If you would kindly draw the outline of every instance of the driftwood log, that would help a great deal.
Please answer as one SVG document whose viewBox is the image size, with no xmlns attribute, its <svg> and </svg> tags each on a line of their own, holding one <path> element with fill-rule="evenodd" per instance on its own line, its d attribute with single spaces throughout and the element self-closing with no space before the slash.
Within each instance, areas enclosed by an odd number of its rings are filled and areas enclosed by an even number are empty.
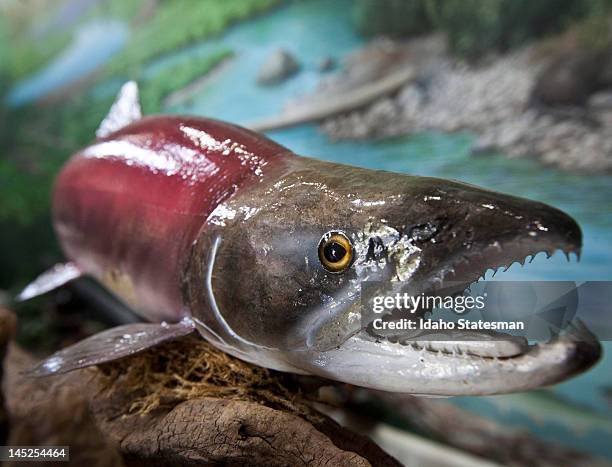
<svg viewBox="0 0 612 467">
<path fill-rule="evenodd" d="M 417 397 L 405 394 L 398 394 L 353 387 L 345 385 L 335 387 L 336 405 L 343 408 L 349 414 L 359 414 L 359 418 L 346 420 L 346 425 L 360 430 L 364 422 L 363 417 L 372 416 L 379 418 L 386 413 L 403 422 L 405 427 L 441 444 L 498 465 L 522 467 L 556 467 L 562 465 L 570 465 L 576 467 L 612 467 L 612 463 L 587 452 L 579 451 L 561 442 L 555 442 L 542 439 L 526 428 L 515 426 L 508 426 L 456 406 L 445 400 Z"/>
<path fill-rule="evenodd" d="M 124 359 L 120 363 L 43 379 L 31 379 L 19 373 L 34 362 L 34 358 L 9 341 L 15 330 L 15 316 L 7 310 L 0 310 L 0 341 L 4 354 L 3 394 L 6 411 L 0 409 L 0 423 L 8 445 L 70 445 L 71 464 L 92 466 L 151 465 L 264 465 L 268 466 L 325 465 L 343 466 L 400 465 L 366 437 L 348 431 L 310 406 L 302 395 L 299 387 L 283 380 L 284 376 L 246 364 L 216 351 L 202 341 L 190 339 Z M 192 359 L 203 352 L 208 358 Z"/>
</svg>

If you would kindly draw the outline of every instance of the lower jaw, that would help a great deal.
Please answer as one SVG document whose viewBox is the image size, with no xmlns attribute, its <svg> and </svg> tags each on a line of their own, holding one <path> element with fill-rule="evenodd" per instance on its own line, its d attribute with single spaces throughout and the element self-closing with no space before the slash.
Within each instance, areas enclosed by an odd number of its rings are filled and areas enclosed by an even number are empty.
<svg viewBox="0 0 612 467">
<path fill-rule="evenodd" d="M 583 325 L 578 324 L 549 343 L 527 347 L 525 352 L 513 357 L 486 357 L 467 354 L 451 354 L 424 348 L 418 349 L 383 341 L 378 342 L 364 332 L 355 335 L 337 349 L 321 353 L 297 352 L 290 357 L 293 365 L 298 366 L 309 373 L 359 386 L 386 391 L 435 396 L 476 395 L 490 395 L 528 390 L 560 382 L 592 366 L 599 358 L 601 351 L 598 341 Z"/>
</svg>

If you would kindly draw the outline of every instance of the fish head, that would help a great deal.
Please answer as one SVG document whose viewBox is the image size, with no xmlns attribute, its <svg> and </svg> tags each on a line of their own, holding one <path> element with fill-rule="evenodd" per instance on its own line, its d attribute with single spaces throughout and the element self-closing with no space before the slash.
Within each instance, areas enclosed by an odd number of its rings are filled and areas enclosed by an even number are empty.
<svg viewBox="0 0 612 467">
<path fill-rule="evenodd" d="M 600 346 L 586 329 L 576 329 L 550 343 L 530 345 L 524 340 L 507 335 L 477 334 L 462 342 L 428 344 L 428 335 L 420 335 L 416 344 L 413 336 L 394 335 L 391 339 L 371 333 L 371 321 L 363 317 L 361 295 L 363 284 L 385 284 L 386 290 L 428 294 L 453 284 L 458 293 L 483 276 L 487 270 L 507 266 L 543 251 L 551 254 L 556 250 L 579 255 L 582 240 L 580 228 L 570 216 L 547 205 L 451 181 L 368 170 L 297 157 L 290 170 L 236 195 L 220 205 L 210 217 L 201 246 L 194 249 L 195 267 L 189 269 L 196 278 L 208 277 L 207 287 L 193 286 L 193 279 L 187 279 L 193 310 L 208 310 L 201 315 L 215 318 L 206 325 L 225 343 L 225 350 L 264 366 L 306 373 L 377 389 L 427 395 L 491 394 L 524 390 L 560 381 L 591 366 L 599 358 Z"/>
</svg>

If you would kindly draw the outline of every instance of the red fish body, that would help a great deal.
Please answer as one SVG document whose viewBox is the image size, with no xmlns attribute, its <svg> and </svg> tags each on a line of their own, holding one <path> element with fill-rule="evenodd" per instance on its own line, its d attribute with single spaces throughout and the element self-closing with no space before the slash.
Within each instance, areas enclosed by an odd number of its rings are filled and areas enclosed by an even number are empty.
<svg viewBox="0 0 612 467">
<path fill-rule="evenodd" d="M 99 139 L 75 155 L 63 169 L 57 180 L 53 202 L 54 221 L 59 240 L 67 256 L 84 272 L 92 275 L 126 300 L 150 320 L 178 320 L 185 312 L 181 302 L 179 282 L 190 248 L 211 212 L 235 192 L 257 182 L 264 173 L 281 166 L 288 150 L 266 138 L 230 124 L 208 119 L 165 116 L 141 119 L 104 138 Z"/>
</svg>

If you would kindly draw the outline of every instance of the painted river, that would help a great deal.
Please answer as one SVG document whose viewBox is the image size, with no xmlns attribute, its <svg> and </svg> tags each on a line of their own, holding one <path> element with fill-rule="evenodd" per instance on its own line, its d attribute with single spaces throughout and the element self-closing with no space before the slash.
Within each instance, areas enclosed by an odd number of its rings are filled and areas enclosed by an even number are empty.
<svg viewBox="0 0 612 467">
<path fill-rule="evenodd" d="M 574 175 L 542 167 L 530 160 L 511 160 L 499 155 L 470 157 L 471 135 L 431 133 L 377 141 L 331 142 L 311 124 L 296 128 L 268 133 L 271 137 L 300 154 L 337 162 L 393 171 L 455 179 L 553 204 L 571 214 L 582 226 L 584 234 L 584 249 L 581 263 L 568 265 L 561 254 L 548 260 L 541 254 L 526 269 L 516 265 L 502 275 L 504 279 L 612 280 L 612 178 Z M 364 40 L 355 35 L 346 12 L 350 5 L 347 1 L 312 0 L 292 3 L 253 20 L 233 27 L 223 36 L 197 44 L 152 63 L 147 70 L 152 72 L 171 67 L 179 61 L 201 57 L 222 45 L 235 50 L 236 58 L 213 76 L 189 104 L 173 107 L 167 111 L 202 115 L 243 123 L 278 114 L 289 99 L 313 90 L 321 77 L 316 65 L 323 58 L 329 56 L 339 59 L 362 44 Z M 530 429 L 542 437 L 612 458 L 612 410 L 601 394 L 602 387 L 612 384 L 612 344 L 604 343 L 607 353 L 603 361 L 592 371 L 553 389 L 555 396 L 561 396 L 566 402 L 555 404 L 554 417 L 548 417 L 541 400 L 547 395 L 491 398 L 455 398 L 453 402 L 480 414 L 495 418 L 506 425 Z M 261 64 L 270 53 L 280 47 L 290 50 L 303 65 L 301 73 L 279 86 L 261 89 L 254 82 Z M 572 419 L 579 412 L 584 415 L 579 430 Z M 612 321 L 612 310 L 601 310 L 602 318 Z"/>
</svg>

